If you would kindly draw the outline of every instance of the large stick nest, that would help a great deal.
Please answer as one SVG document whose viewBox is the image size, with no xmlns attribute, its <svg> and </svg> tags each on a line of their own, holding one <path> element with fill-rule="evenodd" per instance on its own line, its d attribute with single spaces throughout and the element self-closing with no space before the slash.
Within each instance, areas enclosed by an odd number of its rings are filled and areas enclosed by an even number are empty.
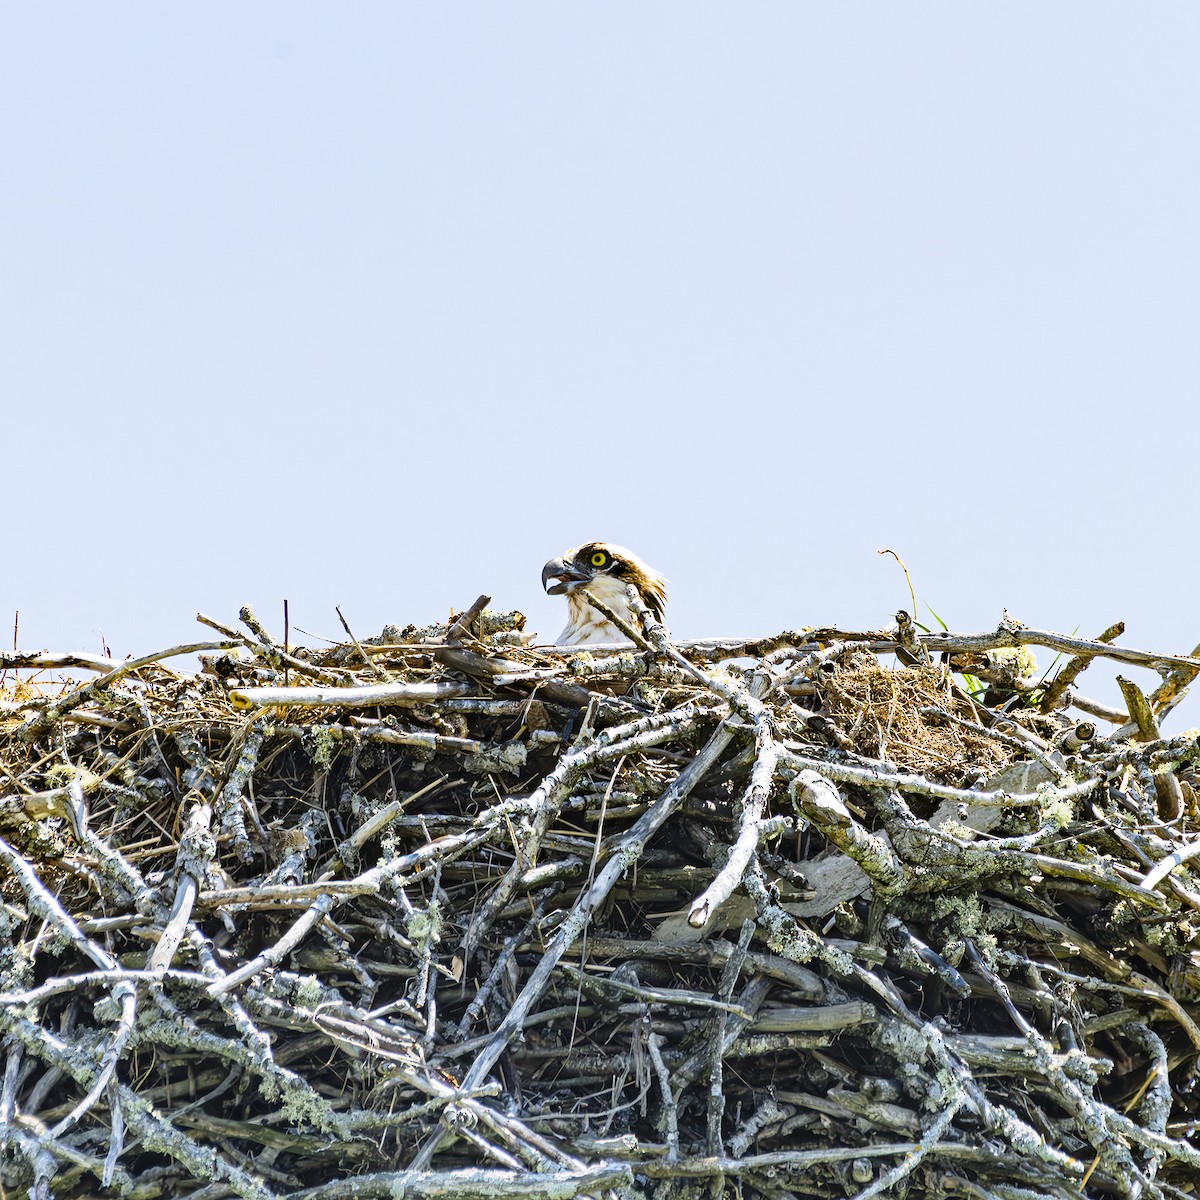
<svg viewBox="0 0 1200 1200">
<path fill-rule="evenodd" d="M 906 615 L 888 632 L 803 631 L 754 642 L 674 643 L 647 617 L 624 648 L 528 648 L 520 614 L 489 614 L 481 601 L 452 623 L 314 651 L 280 644 L 247 609 L 222 641 L 125 662 L 41 653 L 0 656 L 0 869 L 3 1189 L 39 1197 L 662 1196 L 870 1197 L 1180 1196 L 1200 1189 L 1195 1073 L 1200 1038 L 1197 734 L 1163 738 L 1157 725 L 1200 669 L 1197 660 L 1045 634 L 1006 621 L 994 634 L 918 635 Z M 1098 656 L 1158 668 L 1163 684 L 1148 697 L 1124 679 L 1125 714 L 1076 693 L 1079 673 Z M 1029 644 L 1061 652 L 1057 673 L 1033 680 Z M 46 683 L 48 667 L 94 670 L 91 682 Z M 201 648 L 201 673 L 175 673 L 165 660 Z"/>
</svg>

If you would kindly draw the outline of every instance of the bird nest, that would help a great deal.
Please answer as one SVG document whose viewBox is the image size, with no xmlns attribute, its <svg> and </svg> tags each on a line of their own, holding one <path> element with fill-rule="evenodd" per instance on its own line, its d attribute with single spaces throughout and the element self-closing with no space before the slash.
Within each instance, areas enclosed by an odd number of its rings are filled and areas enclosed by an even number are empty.
<svg viewBox="0 0 1200 1200">
<path fill-rule="evenodd" d="M 988 635 L 919 634 L 906 616 L 884 632 L 800 631 L 754 641 L 672 642 L 648 612 L 623 648 L 529 648 L 519 614 L 490 614 L 481 601 L 452 622 L 315 651 L 276 641 L 249 610 L 217 640 L 123 662 L 43 653 L 0 656 L 7 680 L 0 701 L 0 869 L 3 1189 L 50 1197 L 608 1196 L 870 1197 L 1179 1196 L 1197 1189 L 1200 889 L 1195 879 L 1197 734 L 1163 738 L 1157 725 L 1200 669 L 1200 661 L 1030 630 L 1008 621 Z M 1159 669 L 1163 684 L 1148 697 L 1123 679 L 1124 713 L 1081 697 L 1076 678 L 1098 656 Z M 1054 679 L 1029 678 L 1029 645 L 1063 655 Z M 39 683 L 58 666 L 95 672 L 91 682 Z M 200 674 L 170 670 L 173 654 L 203 653 Z"/>
</svg>

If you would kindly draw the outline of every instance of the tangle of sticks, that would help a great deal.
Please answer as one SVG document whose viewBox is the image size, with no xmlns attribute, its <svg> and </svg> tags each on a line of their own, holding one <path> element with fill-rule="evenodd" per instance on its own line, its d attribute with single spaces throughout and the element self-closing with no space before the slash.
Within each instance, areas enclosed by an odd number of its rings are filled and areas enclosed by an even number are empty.
<svg viewBox="0 0 1200 1200">
<path fill-rule="evenodd" d="M 676 642 L 630 594 L 641 621 L 623 645 L 567 649 L 528 646 L 521 615 L 491 613 L 482 598 L 449 623 L 316 650 L 280 643 L 248 609 L 238 629 L 201 617 L 219 636 L 126 661 L 43 652 L 0 655 L 0 1183 L 6 1195 L 242 1198 L 679 1196 L 848 1197 L 1172 1197 L 1195 1194 L 1200 1175 L 1200 948 L 1198 734 L 1163 736 L 1159 726 L 1200 671 L 1200 659 L 1120 648 L 1116 626 L 1094 642 L 1004 623 L 990 634 L 920 634 L 907 614 L 883 631 L 800 630 L 755 640 Z M 1121 677 L 1122 708 L 1080 694 L 1083 671 L 1100 660 L 1158 671 L 1152 693 Z M 1058 653 L 1057 669 L 1037 678 L 1029 648 Z M 172 657 L 200 653 L 201 671 L 173 669 Z"/>
</svg>

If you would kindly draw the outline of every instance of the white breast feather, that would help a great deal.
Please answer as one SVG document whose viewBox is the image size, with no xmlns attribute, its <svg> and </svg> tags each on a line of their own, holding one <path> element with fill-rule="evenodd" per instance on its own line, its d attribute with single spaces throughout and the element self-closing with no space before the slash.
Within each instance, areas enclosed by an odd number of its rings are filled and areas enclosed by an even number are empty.
<svg viewBox="0 0 1200 1200">
<path fill-rule="evenodd" d="M 584 590 L 589 590 L 610 608 L 634 627 L 638 628 L 637 619 L 629 606 L 624 583 L 609 576 L 598 576 L 576 591 L 568 594 L 569 617 L 567 625 L 557 640 L 558 645 L 603 644 L 629 644 L 629 640 L 579 593 Z"/>
</svg>

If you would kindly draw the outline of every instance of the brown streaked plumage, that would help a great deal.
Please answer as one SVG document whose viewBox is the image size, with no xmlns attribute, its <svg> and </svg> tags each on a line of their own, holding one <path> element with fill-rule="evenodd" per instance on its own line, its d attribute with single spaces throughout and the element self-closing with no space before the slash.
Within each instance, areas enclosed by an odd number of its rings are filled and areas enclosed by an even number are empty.
<svg viewBox="0 0 1200 1200">
<path fill-rule="evenodd" d="M 644 603 L 659 620 L 663 618 L 666 600 L 665 578 L 624 547 L 602 542 L 587 542 L 546 563 L 542 572 L 543 586 L 548 593 L 566 595 L 569 608 L 568 624 L 557 640 L 558 645 L 627 642 L 627 638 L 578 593 L 586 591 L 597 597 L 637 629 L 639 621 L 630 608 L 625 588 L 629 584 L 635 584 Z"/>
</svg>

